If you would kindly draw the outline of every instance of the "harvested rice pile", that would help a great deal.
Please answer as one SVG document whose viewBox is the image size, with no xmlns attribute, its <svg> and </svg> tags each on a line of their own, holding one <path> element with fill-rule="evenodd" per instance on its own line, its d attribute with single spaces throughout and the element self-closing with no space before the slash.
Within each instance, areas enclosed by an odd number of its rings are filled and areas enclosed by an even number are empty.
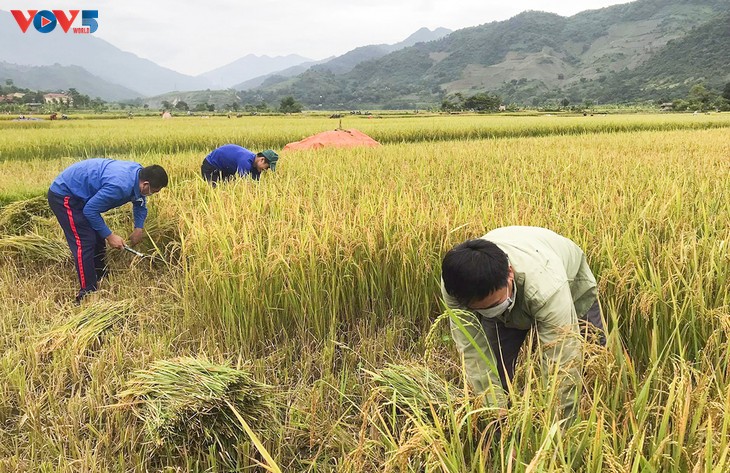
<svg viewBox="0 0 730 473">
<path fill-rule="evenodd" d="M 24 235 L 0 236 L 0 254 L 11 257 L 18 258 L 27 262 L 34 262 L 45 261 L 60 262 L 69 260 L 71 256 L 67 244 L 61 240 L 50 239 L 34 233 L 29 233 Z"/>
<path fill-rule="evenodd" d="M 11 235 L 20 235 L 31 229 L 35 220 L 53 216 L 45 196 L 39 196 L 30 199 L 13 202 L 0 209 L 0 234 Z"/>
<path fill-rule="evenodd" d="M 159 447 L 167 444 L 183 448 L 191 446 L 198 447 L 212 444 L 225 445 L 241 436 L 244 430 L 229 404 L 233 407 L 253 430 L 263 432 L 269 430 L 276 419 L 277 407 L 272 387 L 258 382 L 246 371 L 211 362 L 201 358 L 183 357 L 178 359 L 156 361 L 147 369 L 134 372 L 126 385 L 126 390 L 118 395 L 125 402 L 129 402 L 137 415 L 144 423 L 148 439 Z"/>
<path fill-rule="evenodd" d="M 123 300 L 116 302 L 106 302 L 102 301 L 86 304 L 80 308 L 74 307 L 75 314 L 70 317 L 67 321 L 52 329 L 42 336 L 37 346 L 40 353 L 46 355 L 62 347 L 69 346 L 73 347 L 75 352 L 80 354 L 100 343 L 104 334 L 116 325 L 129 318 L 133 312 L 132 302 Z"/>
</svg>

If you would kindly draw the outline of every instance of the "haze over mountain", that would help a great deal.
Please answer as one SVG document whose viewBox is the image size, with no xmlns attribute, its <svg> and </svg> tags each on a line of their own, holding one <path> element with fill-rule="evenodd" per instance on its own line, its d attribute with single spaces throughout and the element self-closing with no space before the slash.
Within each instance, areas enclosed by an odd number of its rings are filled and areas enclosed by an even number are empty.
<svg viewBox="0 0 730 473">
<path fill-rule="evenodd" d="M 287 78 L 293 77 L 306 71 L 313 66 L 325 63 L 335 58 L 333 57 L 332 57 L 317 61 L 306 62 L 284 69 L 250 79 L 235 85 L 232 88 L 239 90 L 246 90 L 261 86 L 268 80 L 271 78 L 278 78 L 276 80 L 284 80 Z"/>
<path fill-rule="evenodd" d="M 135 95 L 150 95 L 178 89 L 195 89 L 206 88 L 211 85 L 203 79 L 191 77 L 160 66 L 151 61 L 122 50 L 93 35 L 77 35 L 64 33 L 58 28 L 51 33 L 43 34 L 33 32 L 23 33 L 9 12 L 0 11 L 0 44 L 4 45 L 0 50 L 0 60 L 13 64 L 37 66 L 58 64 L 66 66 L 73 65 L 82 67 L 95 76 L 135 91 Z"/>
<path fill-rule="evenodd" d="M 272 57 L 249 54 L 231 63 L 202 74 L 198 77 L 206 79 L 217 88 L 228 88 L 240 83 L 254 78 L 299 65 L 303 63 L 310 63 L 314 60 L 294 54 L 283 56 Z"/>
<path fill-rule="evenodd" d="M 34 90 L 53 91 L 67 90 L 74 87 L 80 92 L 92 98 L 99 97 L 107 101 L 113 101 L 124 100 L 140 96 L 140 94 L 117 84 L 111 83 L 91 74 L 80 66 L 62 66 L 58 64 L 47 66 L 25 66 L 0 62 L 0 75 L 3 85 L 8 78 L 17 86 Z"/>
<path fill-rule="evenodd" d="M 58 28 L 50 33 L 43 34 L 32 31 L 23 33 L 9 12 L 0 11 L 0 44 L 13 46 L 0 48 L 0 61 L 25 66 L 48 66 L 55 65 L 80 67 L 103 80 L 94 88 L 89 88 L 90 82 L 79 83 L 76 88 L 82 93 L 92 96 L 98 96 L 106 100 L 128 99 L 140 96 L 151 96 L 175 90 L 197 90 L 211 88 L 226 88 L 247 79 L 312 60 L 296 55 L 275 57 L 247 55 L 236 61 L 196 77 L 183 74 L 160 66 L 151 61 L 122 50 L 93 35 L 77 35 L 64 33 Z M 60 69 L 45 69 L 44 73 L 48 75 L 48 82 L 53 82 L 53 75 Z M 56 89 L 67 87 L 62 74 L 58 79 L 59 85 L 51 88 Z M 15 84 L 25 87 L 35 87 L 30 83 L 25 84 L 19 77 Z M 105 82 L 122 86 L 107 91 Z"/>
</svg>

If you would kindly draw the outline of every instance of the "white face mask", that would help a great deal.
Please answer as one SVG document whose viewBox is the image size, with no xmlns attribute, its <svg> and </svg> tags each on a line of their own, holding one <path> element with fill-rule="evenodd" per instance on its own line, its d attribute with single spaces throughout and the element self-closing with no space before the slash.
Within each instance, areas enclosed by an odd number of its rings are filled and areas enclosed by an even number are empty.
<svg viewBox="0 0 730 473">
<path fill-rule="evenodd" d="M 499 317 L 507 311 L 511 311 L 514 306 L 516 297 L 516 285 L 513 280 L 512 295 L 507 297 L 504 301 L 497 305 L 486 309 L 473 310 L 477 313 L 483 317 L 488 318 L 494 318 Z"/>
</svg>

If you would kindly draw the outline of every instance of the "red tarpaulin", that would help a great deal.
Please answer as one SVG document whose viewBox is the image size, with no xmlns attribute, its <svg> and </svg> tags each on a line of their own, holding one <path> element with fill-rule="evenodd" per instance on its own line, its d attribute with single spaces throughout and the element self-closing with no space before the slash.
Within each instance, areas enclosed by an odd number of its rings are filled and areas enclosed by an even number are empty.
<svg viewBox="0 0 730 473">
<path fill-rule="evenodd" d="M 379 143 L 365 134 L 355 129 L 346 130 L 342 129 L 337 129 L 316 134 L 299 141 L 290 143 L 285 146 L 283 150 L 301 150 L 316 149 L 328 147 L 342 148 L 361 147 L 376 147 L 381 145 Z"/>
</svg>

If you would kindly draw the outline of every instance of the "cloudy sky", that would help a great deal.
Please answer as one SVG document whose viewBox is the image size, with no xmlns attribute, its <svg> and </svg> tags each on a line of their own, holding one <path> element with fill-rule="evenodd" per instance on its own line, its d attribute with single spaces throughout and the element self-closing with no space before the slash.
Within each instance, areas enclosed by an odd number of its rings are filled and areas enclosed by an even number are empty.
<svg viewBox="0 0 730 473">
<path fill-rule="evenodd" d="M 443 27 L 453 30 L 507 19 L 525 10 L 541 10 L 569 16 L 582 11 L 628 2 L 624 0 L 498 0 L 258 0 L 197 0 L 7 0 L 2 2 L 1 10 L 56 9 L 90 9 L 99 11 L 97 36 L 120 48 L 179 72 L 194 75 L 219 67 L 248 54 L 275 56 L 297 54 L 314 60 L 342 54 L 359 46 L 383 43 L 391 44 L 401 41 L 421 27 L 432 29 Z"/>
</svg>

